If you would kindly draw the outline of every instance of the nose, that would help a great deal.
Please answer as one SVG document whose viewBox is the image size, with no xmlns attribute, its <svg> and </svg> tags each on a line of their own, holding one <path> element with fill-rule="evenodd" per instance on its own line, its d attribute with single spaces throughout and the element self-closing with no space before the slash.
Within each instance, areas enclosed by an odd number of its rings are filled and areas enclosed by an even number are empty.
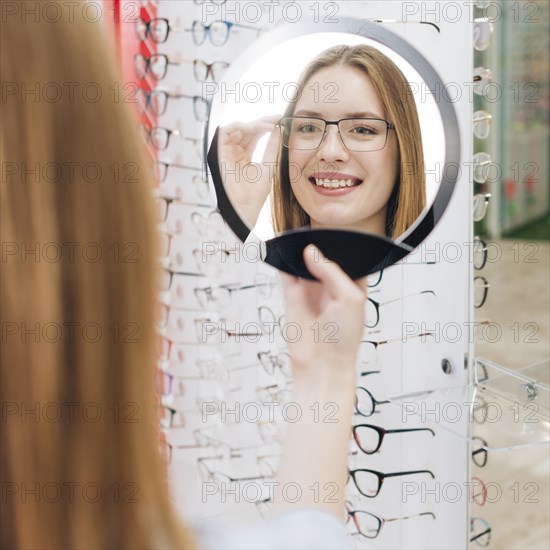
<svg viewBox="0 0 550 550">
<path fill-rule="evenodd" d="M 349 156 L 349 152 L 344 145 L 338 130 L 337 126 L 327 126 L 326 130 L 320 145 L 316 152 L 316 156 L 319 161 L 331 162 L 348 160 Z"/>
</svg>

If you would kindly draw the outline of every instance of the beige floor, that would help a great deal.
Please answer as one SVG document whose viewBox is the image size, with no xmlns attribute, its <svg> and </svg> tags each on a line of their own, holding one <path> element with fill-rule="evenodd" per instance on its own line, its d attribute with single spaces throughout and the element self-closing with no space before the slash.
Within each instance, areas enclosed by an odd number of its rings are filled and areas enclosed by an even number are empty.
<svg viewBox="0 0 550 550">
<path fill-rule="evenodd" d="M 483 270 L 475 273 L 485 277 L 491 284 L 486 304 L 475 312 L 477 320 L 489 320 L 498 324 L 502 332 L 501 338 L 495 342 L 476 340 L 476 355 L 493 361 L 512 370 L 517 370 L 550 357 L 550 296 L 549 262 L 550 248 L 548 243 L 521 241 L 496 241 L 489 246 L 490 259 L 494 258 L 499 250 L 501 254 L 499 261 L 489 261 Z M 494 483 L 489 497 L 497 502 L 486 503 L 483 507 L 472 504 L 472 514 L 485 518 L 492 527 L 492 538 L 489 548 L 506 549 L 550 549 L 549 517 L 550 513 L 549 475 L 550 467 L 550 446 L 489 452 L 487 464 L 484 468 L 474 467 L 473 474 L 488 482 Z M 540 425 L 548 434 L 548 423 L 544 423 L 544 416 L 539 416 Z M 490 438 L 490 426 L 484 425 L 479 429 Z M 548 380 L 548 367 L 543 375 Z M 502 495 L 496 495 L 499 488 Z"/>
</svg>

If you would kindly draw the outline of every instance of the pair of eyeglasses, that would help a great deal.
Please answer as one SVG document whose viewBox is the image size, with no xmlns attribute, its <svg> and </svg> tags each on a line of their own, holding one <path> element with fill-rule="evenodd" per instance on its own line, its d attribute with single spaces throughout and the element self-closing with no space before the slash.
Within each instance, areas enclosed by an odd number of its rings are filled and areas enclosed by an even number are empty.
<svg viewBox="0 0 550 550">
<path fill-rule="evenodd" d="M 381 427 L 369 424 L 361 424 L 359 425 L 353 426 L 352 431 L 353 437 L 357 445 L 363 453 L 370 455 L 378 452 L 386 435 L 389 434 L 418 432 L 428 432 L 435 436 L 435 432 L 428 428 L 392 429 L 385 429 Z"/>
<path fill-rule="evenodd" d="M 164 90 L 160 90 L 158 89 L 150 91 L 143 90 L 142 88 L 138 88 L 136 95 L 138 111 L 143 114 L 148 108 L 154 116 L 162 116 L 166 113 L 169 98 L 176 99 L 181 99 L 189 96 L 185 94 L 175 93 Z"/>
<path fill-rule="evenodd" d="M 375 498 L 379 493 L 385 479 L 388 478 L 412 475 L 427 474 L 433 479 L 435 478 L 434 474 L 429 470 L 399 471 L 401 472 L 384 473 L 369 469 L 355 469 L 348 471 L 348 483 L 351 478 L 355 486 L 359 492 L 359 493 L 368 498 Z"/>
<path fill-rule="evenodd" d="M 274 354 L 270 352 L 259 352 L 257 356 L 266 373 L 271 376 L 274 375 L 276 370 L 280 370 L 283 375 L 288 378 L 292 378 L 292 368 L 290 356 L 288 353 L 284 352 Z"/>
<path fill-rule="evenodd" d="M 474 542 L 477 546 L 482 547 L 486 547 L 489 545 L 491 538 L 491 528 L 486 520 L 480 517 L 472 517 L 470 521 L 470 542 Z"/>
<path fill-rule="evenodd" d="M 351 508 L 351 504 L 349 502 L 346 506 L 347 514 L 346 525 L 351 521 L 357 530 L 357 533 L 351 533 L 364 536 L 365 537 L 371 539 L 377 538 L 384 524 L 396 521 L 400 521 L 420 517 L 430 517 L 435 520 L 436 516 L 430 512 L 425 512 L 408 516 L 389 518 L 383 518 L 368 512 L 361 510 L 355 510 Z"/>
<path fill-rule="evenodd" d="M 472 437 L 473 446 L 472 455 L 472 459 L 478 467 L 483 467 L 486 465 L 488 457 L 488 445 L 487 441 L 480 437 Z"/>
<path fill-rule="evenodd" d="M 487 112 L 483 110 L 477 110 L 473 115 L 473 132 L 475 137 L 482 140 L 486 139 L 489 135 L 491 126 L 492 115 Z"/>
<path fill-rule="evenodd" d="M 148 38 L 153 42 L 157 44 L 163 43 L 167 41 L 170 32 L 183 32 L 184 29 L 173 26 L 167 18 L 155 18 L 145 21 L 141 18 L 137 18 L 135 24 L 135 29 L 138 40 L 144 41 Z"/>
<path fill-rule="evenodd" d="M 197 459 L 200 474 L 203 481 L 217 483 L 221 485 L 228 486 L 239 482 L 250 481 L 254 481 L 268 478 L 273 476 L 262 475 L 239 477 L 234 477 L 219 471 L 212 470 L 207 466 L 207 462 L 211 460 L 219 460 L 219 457 L 202 457 Z"/>
<path fill-rule="evenodd" d="M 426 332 L 411 336 L 406 339 L 402 338 L 396 338 L 380 341 L 362 340 L 359 345 L 358 357 L 362 365 L 375 366 L 378 360 L 378 356 L 377 351 L 380 346 L 397 342 L 405 343 L 411 339 L 416 338 L 426 338 L 427 336 L 434 337 L 436 333 L 430 332 Z"/>
<path fill-rule="evenodd" d="M 382 119 L 374 118 L 347 118 L 336 121 L 327 121 L 321 118 L 315 117 L 294 116 L 282 118 L 278 123 L 280 130 L 283 144 L 286 148 L 294 150 L 314 150 L 318 149 L 326 135 L 328 126 L 333 125 L 337 127 L 337 132 L 345 148 L 354 152 L 371 152 L 383 149 L 386 145 L 388 130 L 394 130 L 395 126 L 391 123 Z"/>
<path fill-rule="evenodd" d="M 356 387 L 356 397 L 355 406 L 356 414 L 366 417 L 372 416 L 376 412 L 376 406 L 390 403 L 390 400 L 377 401 L 374 397 L 366 388 L 362 387 Z"/>
<path fill-rule="evenodd" d="M 477 222 L 483 220 L 486 214 L 489 202 L 491 197 L 491 193 L 480 193 L 473 196 L 473 220 Z"/>
<path fill-rule="evenodd" d="M 170 142 L 170 139 L 173 135 L 184 139 L 180 131 L 157 126 L 149 128 L 143 124 L 139 124 L 139 126 L 142 138 L 145 143 L 151 145 L 156 151 L 167 149 Z"/>
<path fill-rule="evenodd" d="M 485 277 L 481 276 L 475 276 L 474 279 L 474 308 L 481 308 L 485 303 L 487 298 L 488 292 L 490 285 Z"/>
<path fill-rule="evenodd" d="M 286 318 L 284 314 L 279 317 L 277 317 L 273 311 L 267 306 L 261 306 L 258 308 L 258 312 L 262 333 L 272 336 L 274 333 L 277 326 L 280 330 L 282 334 L 285 329 L 285 320 Z"/>
<path fill-rule="evenodd" d="M 169 168 L 176 168 L 195 172 L 203 170 L 197 167 L 187 165 L 183 165 L 178 163 L 173 162 L 169 162 L 155 161 L 152 168 L 152 172 L 155 179 L 158 183 L 163 183 L 167 179 Z"/>
<path fill-rule="evenodd" d="M 261 403 L 270 403 L 277 402 L 285 404 L 291 400 L 292 396 L 292 390 L 288 387 L 283 387 L 277 384 L 273 384 L 268 386 L 261 386 L 256 388 L 256 393 L 257 397 Z"/>
<path fill-rule="evenodd" d="M 213 82 L 218 82 L 222 76 L 225 70 L 229 67 L 230 63 L 223 61 L 216 61 L 209 63 L 199 59 L 196 59 L 191 61 L 193 65 L 194 78 L 199 82 L 205 82 L 210 77 Z"/>
<path fill-rule="evenodd" d="M 252 289 L 256 290 L 261 297 L 268 298 L 271 296 L 271 291 L 274 283 L 262 282 L 252 284 L 237 286 L 228 284 L 217 287 L 194 288 L 194 292 L 196 297 L 201 306 L 205 308 L 212 304 L 223 307 L 226 307 L 230 305 L 234 293 Z"/>
<path fill-rule="evenodd" d="M 217 46 L 222 46 L 226 44 L 232 31 L 235 32 L 241 29 L 252 30 L 259 34 L 261 30 L 260 28 L 222 20 L 216 20 L 209 24 L 204 24 L 202 21 L 196 20 L 192 24 L 192 29 L 185 29 L 192 33 L 193 41 L 195 45 L 203 45 L 207 37 L 208 37 L 212 45 Z"/>
<path fill-rule="evenodd" d="M 411 297 L 423 295 L 430 295 L 435 296 L 435 292 L 431 290 L 425 290 L 420 292 L 414 293 L 390 300 L 381 303 L 369 297 L 367 298 L 366 321 L 364 326 L 368 328 L 374 328 L 380 323 L 380 307 L 385 305 L 403 300 Z"/>
</svg>

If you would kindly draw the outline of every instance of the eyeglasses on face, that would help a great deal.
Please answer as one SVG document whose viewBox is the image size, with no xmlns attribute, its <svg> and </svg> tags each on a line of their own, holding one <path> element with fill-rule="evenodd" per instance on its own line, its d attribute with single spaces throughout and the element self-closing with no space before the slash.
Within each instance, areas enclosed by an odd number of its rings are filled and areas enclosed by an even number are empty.
<svg viewBox="0 0 550 550">
<path fill-rule="evenodd" d="M 374 539 L 379 535 L 384 524 L 396 521 L 400 521 L 420 517 L 431 517 L 432 519 L 436 519 L 435 515 L 430 512 L 425 512 L 408 516 L 389 518 L 383 518 L 365 511 L 351 509 L 351 504 L 346 506 L 348 515 L 345 523 L 349 524 L 351 520 L 357 530 L 357 534 L 361 535 L 367 538 Z"/>
<path fill-rule="evenodd" d="M 372 118 L 347 118 L 336 121 L 327 121 L 322 118 L 295 116 L 281 119 L 279 123 L 283 145 L 289 149 L 302 150 L 314 150 L 318 149 L 326 135 L 328 126 L 333 125 L 337 127 L 339 136 L 346 149 L 355 152 L 371 152 L 383 149 L 386 145 L 388 130 L 394 130 L 395 126 L 391 123 L 382 119 Z"/>
<path fill-rule="evenodd" d="M 348 481 L 351 478 L 359 493 L 368 498 L 373 498 L 377 496 L 381 489 L 384 479 L 388 478 L 404 476 L 410 475 L 427 474 L 433 479 L 435 478 L 434 474 L 428 470 L 402 471 L 400 472 L 384 473 L 378 471 L 367 469 L 348 470 Z"/>
<path fill-rule="evenodd" d="M 428 432 L 435 436 L 433 430 L 426 428 L 402 429 L 393 429 L 387 430 L 378 426 L 367 424 L 361 424 L 353 427 L 352 429 L 353 437 L 359 448 L 366 454 L 375 454 L 380 448 L 384 439 L 387 434 L 404 433 L 419 432 L 423 431 Z"/>
<path fill-rule="evenodd" d="M 205 24 L 200 21 L 195 20 L 192 25 L 192 29 L 189 29 L 192 33 L 193 42 L 197 45 L 202 45 L 208 36 L 213 46 L 223 46 L 227 41 L 232 30 L 241 28 L 255 31 L 258 33 L 262 31 L 259 28 L 232 22 L 219 20 L 213 22 L 209 24 Z"/>
</svg>

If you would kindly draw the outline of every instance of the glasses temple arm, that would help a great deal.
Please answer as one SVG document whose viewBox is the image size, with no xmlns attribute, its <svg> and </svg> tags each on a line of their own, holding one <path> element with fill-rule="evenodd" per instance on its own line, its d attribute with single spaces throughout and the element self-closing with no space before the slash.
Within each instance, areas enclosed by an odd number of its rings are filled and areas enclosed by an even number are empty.
<svg viewBox="0 0 550 550">
<path fill-rule="evenodd" d="M 434 474 L 431 471 L 427 470 L 416 470 L 414 471 L 407 471 L 384 474 L 383 473 L 384 477 L 396 477 L 405 475 L 424 474 L 424 473 L 429 474 L 432 478 L 433 479 L 435 478 Z"/>
<path fill-rule="evenodd" d="M 401 428 L 403 429 L 397 429 L 385 430 L 386 433 L 401 433 L 412 432 L 425 431 L 429 431 L 435 437 L 435 433 L 432 429 L 428 428 L 421 428 L 407 429 Z"/>
</svg>

